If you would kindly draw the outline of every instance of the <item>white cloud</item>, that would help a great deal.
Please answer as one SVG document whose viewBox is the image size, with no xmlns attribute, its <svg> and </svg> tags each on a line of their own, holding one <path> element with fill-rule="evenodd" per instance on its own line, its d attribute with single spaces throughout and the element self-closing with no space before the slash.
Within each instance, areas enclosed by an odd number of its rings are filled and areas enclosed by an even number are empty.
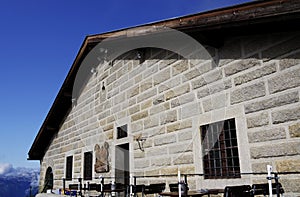
<svg viewBox="0 0 300 197">
<path fill-rule="evenodd" d="M 6 174 L 6 173 L 10 172 L 13 168 L 14 167 L 10 164 L 6 163 L 0 163 L 0 175 Z"/>
</svg>

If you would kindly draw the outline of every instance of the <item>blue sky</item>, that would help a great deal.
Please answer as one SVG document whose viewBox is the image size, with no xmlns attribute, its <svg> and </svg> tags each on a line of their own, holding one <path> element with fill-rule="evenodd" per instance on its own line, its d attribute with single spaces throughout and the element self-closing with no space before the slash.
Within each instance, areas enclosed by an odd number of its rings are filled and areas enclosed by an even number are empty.
<svg viewBox="0 0 300 197">
<path fill-rule="evenodd" d="M 11 164 L 15 167 L 39 167 L 39 162 L 27 161 L 27 153 L 57 94 L 67 74 L 84 39 L 88 35 L 101 33 L 151 22 L 200 12 L 242 3 L 250 0 L 143 0 L 87 0 L 47 0 L 43 1 L 37 0 L 3 0 L 0 4 L 0 103 L 0 164 Z"/>
</svg>

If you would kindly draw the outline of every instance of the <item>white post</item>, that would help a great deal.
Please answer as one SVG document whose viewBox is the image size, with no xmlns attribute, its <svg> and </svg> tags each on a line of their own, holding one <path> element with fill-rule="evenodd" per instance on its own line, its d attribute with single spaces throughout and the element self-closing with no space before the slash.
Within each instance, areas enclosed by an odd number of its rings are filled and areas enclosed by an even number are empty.
<svg viewBox="0 0 300 197">
<path fill-rule="evenodd" d="M 181 197 L 181 183 L 180 172 L 178 169 L 178 196 Z"/>
<path fill-rule="evenodd" d="M 272 166 L 271 165 L 267 165 L 268 177 L 267 176 L 269 187 L 269 196 L 272 196 L 272 176 L 271 178 Z"/>
<path fill-rule="evenodd" d="M 133 181 L 134 183 L 133 179 L 133 175 L 131 173 L 130 176 L 130 181 L 129 185 L 130 189 L 130 196 L 133 196 L 133 183 L 134 185 Z"/>
<path fill-rule="evenodd" d="M 103 190 L 102 179 L 102 175 L 99 176 L 100 184 L 100 189 L 101 195 Z"/>
</svg>

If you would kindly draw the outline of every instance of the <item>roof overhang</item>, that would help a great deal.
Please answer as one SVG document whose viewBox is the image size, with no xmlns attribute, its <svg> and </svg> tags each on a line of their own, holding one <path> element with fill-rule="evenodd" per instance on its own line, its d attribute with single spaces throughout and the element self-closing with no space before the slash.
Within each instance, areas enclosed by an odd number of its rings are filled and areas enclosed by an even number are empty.
<svg viewBox="0 0 300 197">
<path fill-rule="evenodd" d="M 96 35 L 87 36 L 84 41 L 61 88 L 36 137 L 29 151 L 28 156 L 28 160 L 41 160 L 48 148 L 54 136 L 56 135 L 72 107 L 72 91 L 76 75 L 82 62 L 86 56 L 92 49 L 96 45 L 106 38 L 115 39 L 124 39 L 138 37 L 159 32 L 162 28 L 166 27 L 178 30 L 188 34 L 203 44 L 218 47 L 222 46 L 224 40 L 227 36 L 277 32 L 284 31 L 300 30 L 300 1 L 296 0 L 268 0 L 266 1 L 252 1 L 252 2 L 230 7 L 214 10 L 192 15 L 157 22 Z M 147 25 L 153 27 L 147 29 Z"/>
</svg>

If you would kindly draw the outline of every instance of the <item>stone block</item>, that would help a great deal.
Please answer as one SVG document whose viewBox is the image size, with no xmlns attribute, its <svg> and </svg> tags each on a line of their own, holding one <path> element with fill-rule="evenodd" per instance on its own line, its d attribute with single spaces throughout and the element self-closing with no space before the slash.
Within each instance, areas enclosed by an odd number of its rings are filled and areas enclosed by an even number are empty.
<svg viewBox="0 0 300 197">
<path fill-rule="evenodd" d="M 163 92 L 170 89 L 180 85 L 181 81 L 182 80 L 178 77 L 172 77 L 171 79 L 159 85 L 158 90 L 159 93 Z"/>
<path fill-rule="evenodd" d="M 153 103 L 153 101 L 154 100 L 150 99 L 142 103 L 141 104 L 141 110 L 143 110 L 147 109 L 151 107 Z"/>
<path fill-rule="evenodd" d="M 200 114 L 202 114 L 201 105 L 198 103 L 194 103 L 186 105 L 185 106 L 181 108 L 180 113 L 180 115 L 181 119 L 185 119 L 191 117 L 196 116 Z"/>
<path fill-rule="evenodd" d="M 161 95 L 157 96 L 157 97 L 153 99 L 153 105 L 157 105 L 161 103 L 165 102 L 165 99 L 164 95 Z"/>
<path fill-rule="evenodd" d="M 129 89 L 127 94 L 127 98 L 130 98 L 135 96 L 139 94 L 140 92 L 140 87 L 139 86 L 135 86 L 135 87 Z"/>
<path fill-rule="evenodd" d="M 258 163 L 253 163 L 252 166 L 252 172 L 256 172 L 261 173 L 259 172 L 263 173 L 266 173 L 266 166 L 268 165 L 272 165 L 272 163 L 270 162 L 262 162 Z"/>
<path fill-rule="evenodd" d="M 183 153 L 187 152 L 191 152 L 193 148 L 193 143 L 191 142 L 187 142 L 189 143 L 179 144 L 173 145 L 168 147 L 169 150 L 169 154 Z"/>
<path fill-rule="evenodd" d="M 148 111 L 144 111 L 140 112 L 131 116 L 131 121 L 133 122 L 144 118 L 148 117 Z"/>
<path fill-rule="evenodd" d="M 285 156 L 290 156 L 299 155 L 300 153 L 300 142 L 289 142 L 285 143 L 275 144 L 270 144 L 258 147 L 254 147 L 250 148 L 250 150 L 251 158 L 255 159 L 264 158 L 278 157 Z"/>
<path fill-rule="evenodd" d="M 171 90 L 166 93 L 165 92 L 165 97 L 167 101 L 178 96 L 180 96 L 189 92 L 190 92 L 190 87 L 188 83 L 185 84 L 179 87 L 175 88 Z"/>
<path fill-rule="evenodd" d="M 149 80 L 144 80 L 146 81 L 141 82 L 140 87 L 140 92 L 143 92 L 153 87 L 152 79 L 147 79 Z"/>
<path fill-rule="evenodd" d="M 143 130 L 143 121 L 139 121 L 131 123 L 131 130 L 133 133 Z"/>
<path fill-rule="evenodd" d="M 285 160 L 280 160 L 275 162 L 276 168 L 277 171 L 282 172 L 300 172 L 300 159 L 283 159 Z"/>
<path fill-rule="evenodd" d="M 168 125 L 167 127 L 167 131 L 168 133 L 184 129 L 189 128 L 193 127 L 192 126 L 192 121 L 190 120 L 185 120 L 181 122 L 177 122 L 173 124 Z"/>
<path fill-rule="evenodd" d="M 254 132 L 248 133 L 248 137 L 249 143 L 261 142 L 282 139 L 286 138 L 286 136 L 285 129 L 283 128 L 272 128 L 274 129 L 262 130 Z"/>
<path fill-rule="evenodd" d="M 260 113 L 253 116 L 247 117 L 247 127 L 249 128 L 260 127 L 266 125 L 270 124 L 269 123 L 269 117 L 267 112 L 262 112 L 264 113 Z"/>
<path fill-rule="evenodd" d="M 260 66 L 261 64 L 261 63 L 258 59 L 252 58 L 248 58 L 250 59 L 245 59 L 238 61 L 236 61 L 233 63 L 224 67 L 225 76 L 229 76 L 235 74 L 239 72 L 256 66 Z"/>
<path fill-rule="evenodd" d="M 154 140 L 154 144 L 155 146 L 159 146 L 169 144 L 175 143 L 176 141 L 176 135 L 174 134 L 167 134 L 169 135 L 164 135 L 161 137 L 159 137 Z"/>
<path fill-rule="evenodd" d="M 163 147 L 165 146 L 160 146 L 158 147 L 150 148 L 146 150 L 145 150 L 147 158 L 148 157 L 152 157 L 165 155 L 169 154 L 167 152 L 167 148 Z"/>
<path fill-rule="evenodd" d="M 197 98 L 200 99 L 210 95 L 210 91 L 209 88 L 205 87 L 197 91 Z"/>
<path fill-rule="evenodd" d="M 183 95 L 178 98 L 173 99 L 171 102 L 171 107 L 174 108 L 179 106 L 182 105 L 192 102 L 195 100 L 195 94 L 193 93 L 189 93 L 184 95 Z"/>
<path fill-rule="evenodd" d="M 158 65 L 154 65 L 149 68 L 149 66 L 144 73 L 142 74 L 144 74 L 144 78 L 146 78 L 153 75 L 158 72 Z"/>
<path fill-rule="evenodd" d="M 255 79 L 261 78 L 262 77 L 273 73 L 276 72 L 276 66 L 277 66 L 275 62 L 268 64 L 262 67 L 250 72 L 246 73 L 235 78 L 234 77 L 234 81 L 235 85 L 240 85 L 244 83 L 246 83 Z"/>
<path fill-rule="evenodd" d="M 184 72 L 188 70 L 189 69 L 188 60 L 178 60 L 172 67 L 172 75 L 175 76 Z"/>
<path fill-rule="evenodd" d="M 150 115 L 156 114 L 161 112 L 166 111 L 170 109 L 170 103 L 168 102 L 152 107 L 150 110 Z"/>
<path fill-rule="evenodd" d="M 299 194 L 300 192 L 300 178 L 298 178 L 294 177 L 296 178 L 280 179 L 280 183 L 281 183 L 283 187 L 286 192 L 298 193 Z M 293 197 L 296 195 L 291 195 L 291 197 Z M 299 197 L 299 195 L 298 195 L 295 197 Z M 285 195 L 283 196 L 287 196 L 289 195 Z"/>
<path fill-rule="evenodd" d="M 179 167 L 180 173 L 185 174 L 195 174 L 195 166 L 193 165 L 189 165 L 185 166 Z"/>
<path fill-rule="evenodd" d="M 131 107 L 128 109 L 129 114 L 131 115 L 136 113 L 140 111 L 140 105 L 135 105 Z"/>
<path fill-rule="evenodd" d="M 178 174 L 178 167 L 174 166 L 168 166 L 166 167 L 161 169 L 161 174 L 166 175 L 170 175 L 174 174 L 174 175 Z"/>
<path fill-rule="evenodd" d="M 272 112 L 272 118 L 273 124 L 277 124 L 281 123 L 295 120 L 299 120 L 300 118 L 300 107 L 293 107 L 295 108 L 285 109 L 284 109 Z"/>
<path fill-rule="evenodd" d="M 289 131 L 290 137 L 294 138 L 296 137 L 300 137 L 300 123 L 295 123 L 297 124 L 293 124 L 288 127 Z"/>
<path fill-rule="evenodd" d="M 160 121 L 161 125 L 162 125 L 173 122 L 177 121 L 178 117 L 177 119 L 177 111 L 175 110 L 171 110 L 173 111 L 166 111 L 166 112 L 161 114 L 160 117 Z"/>
<path fill-rule="evenodd" d="M 187 164 L 193 164 L 194 160 L 193 158 L 193 154 L 189 153 L 190 154 L 180 154 L 179 156 L 175 156 L 173 159 L 173 163 L 174 165 Z"/>
<path fill-rule="evenodd" d="M 155 166 L 154 167 L 170 166 L 171 164 L 171 158 L 165 157 L 165 156 L 163 157 L 155 158 L 151 159 L 151 167 Z"/>
<path fill-rule="evenodd" d="M 225 108 L 227 105 L 227 100 L 228 100 L 225 93 L 223 94 L 221 94 L 216 96 L 210 97 L 211 98 L 205 100 L 201 103 L 203 103 L 203 108 L 205 112 L 211 111 L 216 109 Z"/>
<path fill-rule="evenodd" d="M 230 96 L 231 102 L 231 104 L 236 104 L 241 102 L 250 100 L 256 98 L 261 97 L 266 95 L 266 90 L 264 82 L 261 82 L 254 84 L 244 87 L 239 88 L 231 92 Z"/>
<path fill-rule="evenodd" d="M 164 69 L 164 70 L 158 73 L 153 76 L 153 80 L 154 86 L 157 85 L 158 85 L 163 82 L 169 79 L 170 79 L 171 75 L 171 73 L 170 69 Z"/>
<path fill-rule="evenodd" d="M 116 74 L 117 73 L 115 73 L 111 74 L 111 75 L 107 77 L 106 84 L 106 85 L 110 85 L 112 83 L 117 79 Z"/>
<path fill-rule="evenodd" d="M 280 70 L 283 70 L 294 66 L 300 64 L 300 54 L 298 51 L 298 53 L 290 55 L 287 57 L 281 58 L 279 61 Z"/>
<path fill-rule="evenodd" d="M 299 102 L 299 96 L 298 92 L 292 92 L 286 94 L 270 98 L 259 101 L 254 102 L 247 104 L 245 104 L 245 113 L 250 113 L 262 110 L 268 109 L 285 105 L 297 102 Z"/>
<path fill-rule="evenodd" d="M 157 116 L 151 116 L 147 118 L 144 120 L 144 129 L 146 129 L 158 126 L 159 124 L 159 117 Z"/>
<path fill-rule="evenodd" d="M 157 90 L 156 89 L 152 89 L 150 90 L 149 90 L 143 93 L 137 97 L 137 101 L 138 103 L 148 99 L 149 98 L 150 98 L 156 95 L 157 94 Z"/>
<path fill-rule="evenodd" d="M 270 93 L 274 93 L 289 89 L 291 88 L 298 87 L 300 86 L 300 69 L 298 69 L 291 71 L 282 73 L 279 75 L 268 80 L 268 85 Z"/>
<path fill-rule="evenodd" d="M 198 78 L 192 81 L 191 83 L 192 85 L 192 89 L 197 89 L 206 85 L 207 85 L 207 83 L 203 77 L 198 77 Z"/>
<path fill-rule="evenodd" d="M 146 168 L 150 166 L 150 161 L 145 159 L 136 159 L 135 158 L 134 163 L 136 169 L 141 169 Z"/>
</svg>

